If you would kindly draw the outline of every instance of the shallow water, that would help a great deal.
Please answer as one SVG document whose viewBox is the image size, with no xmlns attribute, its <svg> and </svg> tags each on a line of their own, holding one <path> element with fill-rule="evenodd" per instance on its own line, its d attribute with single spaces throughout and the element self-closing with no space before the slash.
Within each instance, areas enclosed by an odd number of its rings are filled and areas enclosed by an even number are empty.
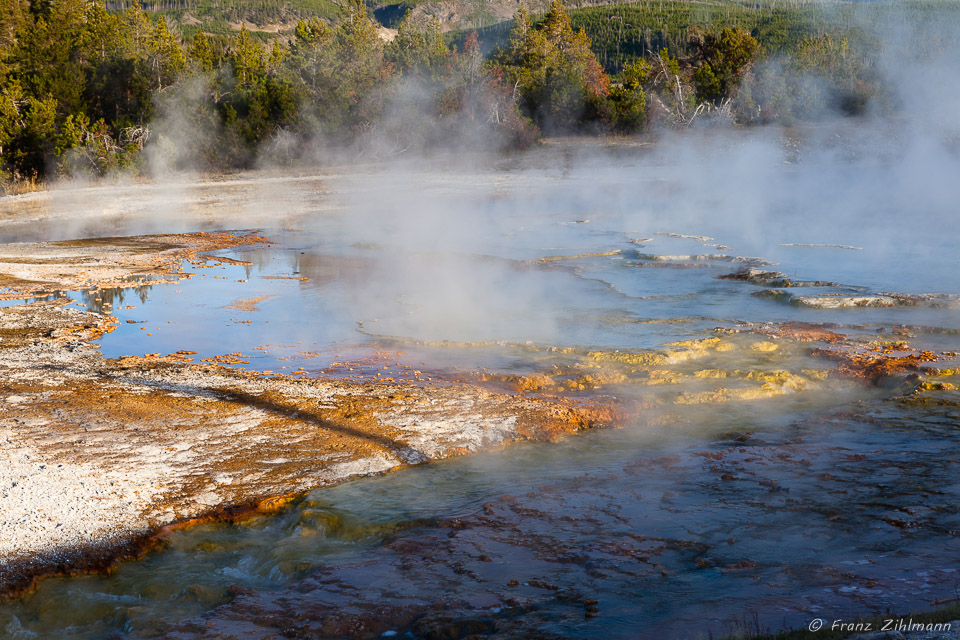
<svg viewBox="0 0 960 640">
<path fill-rule="evenodd" d="M 559 348 L 651 349 L 721 327 L 789 321 L 866 325 L 917 324 L 960 330 L 958 309 L 803 309 L 754 296 L 765 287 L 716 279 L 745 265 L 732 259 L 755 257 L 706 246 L 728 238 L 704 241 L 672 237 L 654 229 L 630 234 L 602 229 L 615 221 L 600 216 L 579 225 L 558 214 L 523 225 L 530 234 L 488 247 L 489 253 L 464 253 L 460 245 L 426 251 L 417 242 L 389 245 L 355 241 L 364 235 L 335 215 L 317 222 L 315 230 L 263 230 L 275 244 L 241 247 L 180 265 L 184 279 L 176 284 L 146 284 L 91 293 L 64 292 L 83 307 L 116 315 L 119 325 L 101 341 L 104 357 L 197 351 L 196 359 L 240 352 L 249 369 L 351 375 L 372 374 L 386 366 L 384 376 L 403 373 L 397 366 L 429 367 L 436 375 L 457 366 L 475 370 L 485 367 L 516 373 L 545 366 L 521 347 Z M 837 280 L 837 286 L 790 288 L 796 295 L 854 294 L 890 291 L 914 293 L 913 262 L 904 262 L 882 278 L 866 252 L 826 247 L 784 247 L 767 268 L 800 280 Z M 489 241 L 504 222 L 493 219 L 482 225 Z M 955 275 L 948 273 L 950 282 L 933 291 L 957 294 Z M 471 349 L 454 349 L 443 342 L 470 343 Z M 330 364 L 357 361 L 357 367 L 330 368 Z M 361 362 L 377 351 L 383 356 L 367 364 Z M 219 262 L 215 255 L 250 264 Z M 650 260 L 648 256 L 674 256 L 666 261 Z M 942 252 L 945 261 L 955 261 L 954 253 Z M 942 265 L 932 272 L 943 275 Z"/>
<path fill-rule="evenodd" d="M 440 603 L 459 618 L 520 615 L 516 636 L 537 630 L 562 636 L 685 637 L 752 626 L 755 612 L 762 628 L 801 625 L 814 616 L 844 618 L 889 610 L 904 611 L 954 596 L 960 553 L 957 415 L 935 410 L 905 413 L 885 408 L 880 414 L 812 420 L 796 415 L 729 421 L 722 418 L 666 433 L 652 425 L 586 434 L 555 444 L 524 444 L 500 452 L 447 461 L 314 491 L 282 515 L 229 524 L 204 525 L 173 535 L 167 550 L 119 567 L 113 575 L 44 581 L 38 592 L 2 614 L 49 637 L 105 637 L 110 631 L 141 638 L 167 631 L 170 622 L 201 613 L 244 592 L 211 620 L 213 629 L 253 638 L 254 620 L 294 607 L 313 630 L 349 627 L 338 616 L 353 611 L 372 635 L 404 627 L 405 611 L 421 614 Z M 585 599 L 596 599 L 596 617 L 585 618 Z M 169 637 L 193 637 L 183 626 Z M 381 611 L 389 603 L 402 611 Z"/>
<path fill-rule="evenodd" d="M 960 578 L 960 446 L 957 404 L 905 405 L 885 400 L 893 391 L 832 382 L 769 398 L 718 405 L 673 405 L 678 395 L 718 385 L 689 377 L 655 389 L 633 379 L 601 391 L 655 401 L 657 408 L 623 430 L 596 432 L 416 467 L 313 491 L 281 515 L 198 527 L 173 534 L 166 549 L 103 576 L 45 580 L 35 594 L 0 609 L 0 628 L 13 637 L 194 637 L 202 632 L 254 637 L 269 633 L 364 637 L 391 631 L 425 637 L 441 615 L 510 636 L 659 638 L 806 625 L 807 620 L 928 608 L 933 600 L 953 597 Z M 435 176 L 387 175 L 341 210 L 260 231 L 275 243 L 218 252 L 181 267 L 187 277 L 177 284 L 148 284 L 98 293 L 66 292 L 78 303 L 115 314 L 120 324 L 100 341 L 104 357 L 196 351 L 195 360 L 238 352 L 247 369 L 429 384 L 468 377 L 483 369 L 518 374 L 581 364 L 585 353 L 658 349 L 677 341 L 710 337 L 715 329 L 791 321 L 838 323 L 843 334 L 887 335 L 895 324 L 960 329 L 957 309 L 804 309 L 751 295 L 762 287 L 715 278 L 743 266 L 732 257 L 762 258 L 793 279 L 834 281 L 838 285 L 790 291 L 803 293 L 900 292 L 960 293 L 960 255 L 952 248 L 951 226 L 899 225 L 896 207 L 876 211 L 868 233 L 857 215 L 803 209 L 787 198 L 770 218 L 736 218 L 730 202 L 715 216 L 690 213 L 703 199 L 703 184 L 670 184 L 672 168 L 640 158 L 603 174 L 588 169 L 519 178 L 508 170 L 498 173 L 505 185 L 451 186 Z M 745 338 L 732 337 L 732 351 L 708 356 L 695 367 L 800 372 L 819 365 L 801 350 L 758 353 Z M 957 350 L 957 333 L 916 331 L 912 346 Z M 773 174 L 782 186 L 806 180 L 802 167 Z M 783 246 L 790 243 L 837 243 L 860 248 Z M 424 182 L 423 191 L 398 189 L 411 180 Z M 606 197 L 587 202 L 585 187 Z M 709 234 L 710 240 L 667 234 Z M 936 221 L 938 210 L 917 214 Z"/>
</svg>

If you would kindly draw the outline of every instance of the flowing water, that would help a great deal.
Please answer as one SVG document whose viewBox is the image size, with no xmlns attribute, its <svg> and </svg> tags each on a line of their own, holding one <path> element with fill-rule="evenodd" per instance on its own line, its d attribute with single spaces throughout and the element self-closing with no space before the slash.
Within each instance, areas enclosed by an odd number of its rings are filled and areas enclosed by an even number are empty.
<svg viewBox="0 0 960 640">
<path fill-rule="evenodd" d="M 960 347 L 960 314 L 954 306 L 815 309 L 753 295 L 765 287 L 716 277 L 752 265 L 818 284 L 788 291 L 801 294 L 960 293 L 960 254 L 953 245 L 957 223 L 934 198 L 912 213 L 917 224 L 904 225 L 900 201 L 879 194 L 854 212 L 849 197 L 794 195 L 814 177 L 792 167 L 771 169 L 768 197 L 760 202 L 724 183 L 723 168 L 697 182 L 677 179 L 677 168 L 640 157 L 607 172 L 596 169 L 521 174 L 500 168 L 465 186 L 404 171 L 349 190 L 345 209 L 258 230 L 273 242 L 221 251 L 181 265 L 184 280 L 97 292 L 65 292 L 75 303 L 117 315 L 118 327 L 100 340 L 104 357 L 195 351 L 198 359 L 233 353 L 249 370 L 436 385 L 489 373 L 544 373 L 578 381 L 594 360 L 680 348 L 671 344 L 722 336 L 727 347 L 672 366 L 655 385 L 650 371 L 628 371 L 613 383 L 570 393 L 607 393 L 646 402 L 652 408 L 626 427 L 424 465 L 312 491 L 280 515 L 200 526 L 173 533 L 166 548 L 106 575 L 44 580 L 36 593 L 0 608 L 0 630 L 15 638 L 263 637 L 273 633 L 290 637 L 451 637 L 496 631 L 506 637 L 669 638 L 801 626 L 816 616 L 828 619 L 929 608 L 931 601 L 953 598 L 960 583 L 960 407 L 954 394 L 942 402 L 894 403 L 895 391 L 817 375 L 831 366 L 800 345 L 769 348 L 755 335 L 724 333 L 788 321 L 836 323 L 835 331 L 867 340 L 909 325 L 911 347 L 944 351 Z M 785 391 L 717 404 L 690 401 L 721 385 L 747 390 L 754 380 L 788 374 L 801 382 Z"/>
</svg>

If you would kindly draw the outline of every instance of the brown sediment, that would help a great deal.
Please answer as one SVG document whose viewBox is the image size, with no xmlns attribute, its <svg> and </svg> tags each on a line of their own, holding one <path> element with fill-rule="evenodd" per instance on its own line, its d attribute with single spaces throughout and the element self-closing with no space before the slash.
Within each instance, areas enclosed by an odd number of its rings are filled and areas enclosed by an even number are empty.
<svg viewBox="0 0 960 640">
<path fill-rule="evenodd" d="M 297 280 L 302 282 L 306 282 L 310 281 L 310 278 L 306 276 L 282 275 L 270 275 L 268 276 L 258 276 L 262 279 L 273 280 Z"/>
<path fill-rule="evenodd" d="M 573 349 L 555 350 L 571 357 L 566 365 L 555 365 L 548 371 L 524 375 L 485 372 L 477 377 L 479 381 L 500 385 L 513 390 L 544 395 L 549 394 L 607 391 L 619 395 L 628 386 L 632 397 L 646 387 L 650 391 L 639 393 L 648 403 L 681 405 L 755 401 L 795 392 L 820 389 L 829 375 L 829 370 L 804 365 L 809 349 L 801 343 L 818 335 L 818 331 L 787 327 L 781 336 L 772 328 L 751 331 L 717 330 L 718 336 L 676 342 L 665 345 L 668 349 L 657 351 L 589 351 Z M 705 389 L 710 380 L 724 380 L 725 387 Z M 756 340 L 750 333 L 759 333 L 776 339 Z M 822 336 L 831 340 L 843 337 L 829 332 Z M 750 365 L 744 368 L 734 368 L 731 363 Z"/>
<path fill-rule="evenodd" d="M 4 289 L 8 291 L 0 291 L 0 300 L 14 300 L 21 299 L 22 295 L 17 292 L 26 290 L 31 291 L 42 289 L 42 283 L 35 280 L 29 280 L 12 276 L 4 273 L 0 273 L 0 289 Z"/>
<path fill-rule="evenodd" d="M 211 363 L 232 365 L 243 364 L 249 364 L 249 360 L 242 359 L 242 352 L 232 352 L 234 353 L 218 355 L 208 358 L 202 358 L 201 361 Z"/>
<path fill-rule="evenodd" d="M 223 256 L 210 256 L 211 259 L 218 263 L 241 266 L 252 266 L 253 262 L 231 258 Z"/>
<path fill-rule="evenodd" d="M 123 367 L 135 366 L 140 363 L 144 363 L 149 361 L 162 362 L 189 362 L 194 359 L 189 356 L 196 352 L 179 351 L 174 353 L 163 355 L 160 353 L 149 353 L 142 356 L 122 356 L 116 359 L 118 366 Z"/>
<path fill-rule="evenodd" d="M 508 374 L 504 374 L 482 373 L 477 378 L 482 382 L 494 382 L 503 383 L 512 387 L 515 391 L 522 392 L 527 391 L 534 392 L 557 389 L 558 385 L 556 381 L 548 375 L 544 374 L 516 375 Z"/>
<path fill-rule="evenodd" d="M 574 399 L 498 392 L 467 383 L 439 387 L 385 382 L 378 384 L 310 379 L 289 375 L 264 379 L 263 372 L 231 370 L 220 363 L 240 361 L 240 353 L 191 364 L 189 352 L 106 359 L 86 341 L 110 329 L 113 318 L 49 303 L 0 309 L 0 433 L 6 444 L 0 452 L 0 475 L 13 480 L 0 495 L 0 593 L 10 597 L 31 588 L 39 576 L 102 570 L 123 559 L 135 557 L 155 547 L 167 528 L 277 509 L 293 495 L 344 479 L 493 447 L 528 438 L 550 439 L 603 424 L 618 425 L 636 411 L 613 399 Z"/>
<path fill-rule="evenodd" d="M 0 295 L 4 299 L 24 299 L 65 290 L 91 290 L 132 287 L 163 282 L 176 282 L 187 276 L 179 271 L 181 261 L 194 259 L 201 252 L 232 248 L 242 244 L 267 243 L 267 239 L 253 233 L 198 232 L 193 233 L 34 243 L 17 243 L 0 245 L 0 287 L 8 290 Z M 157 278 L 146 282 L 143 278 Z"/>
<path fill-rule="evenodd" d="M 800 342 L 816 342 L 837 343 L 846 339 L 845 335 L 830 330 L 825 327 L 834 325 L 815 324 L 796 322 L 787 322 L 774 326 L 757 329 L 757 333 L 796 340 Z"/>
<path fill-rule="evenodd" d="M 937 362 L 941 357 L 932 351 L 922 350 L 913 350 L 903 342 L 890 345 L 849 346 L 842 348 L 817 348 L 812 351 L 811 355 L 832 360 L 838 364 L 837 374 L 841 377 L 863 380 L 875 385 L 879 384 L 891 375 L 924 370 L 927 364 Z"/>
<path fill-rule="evenodd" d="M 255 312 L 260 310 L 259 304 L 274 297 L 273 295 L 264 295 L 251 298 L 239 299 L 230 304 L 222 306 L 225 309 L 234 309 L 249 312 Z"/>
<path fill-rule="evenodd" d="M 847 335 L 832 330 L 841 326 L 827 323 L 815 324 L 795 322 L 746 329 L 717 329 L 724 333 L 754 333 L 803 343 L 814 342 L 824 345 L 809 350 L 809 355 L 836 363 L 836 369 L 801 369 L 800 373 L 812 380 L 822 380 L 829 377 L 860 381 L 873 386 L 889 386 L 890 382 L 899 380 L 908 383 L 908 396 L 914 400 L 949 401 L 942 398 L 920 398 L 924 391 L 956 391 L 957 382 L 929 379 L 955 376 L 957 371 L 956 367 L 934 367 L 933 363 L 957 358 L 958 353 L 950 351 L 934 351 L 915 347 L 904 340 L 887 340 Z M 913 334 L 902 325 L 894 325 L 891 333 L 899 337 Z M 924 327 L 913 327 L 917 333 L 943 333 L 940 329 Z M 877 327 L 878 334 L 884 334 L 884 327 Z M 716 377 L 704 372 L 704 377 Z M 723 401 L 724 397 L 718 396 L 717 401 Z"/>
<path fill-rule="evenodd" d="M 535 263 L 547 263 L 551 262 L 575 260 L 580 259 L 596 257 L 606 257 L 619 255 L 623 252 L 620 250 L 610 250 L 612 251 L 598 252 L 589 252 L 570 255 L 550 256 L 542 257 L 532 261 Z"/>
<path fill-rule="evenodd" d="M 41 559 L 27 558 L 19 558 L 0 566 L 0 602 L 18 598 L 35 591 L 42 579 L 55 576 L 68 577 L 96 573 L 107 573 L 119 564 L 125 561 L 138 559 L 160 546 L 160 541 L 148 534 L 141 534 L 122 541 L 112 543 L 81 545 L 59 552 L 55 557 L 48 556 Z"/>
</svg>

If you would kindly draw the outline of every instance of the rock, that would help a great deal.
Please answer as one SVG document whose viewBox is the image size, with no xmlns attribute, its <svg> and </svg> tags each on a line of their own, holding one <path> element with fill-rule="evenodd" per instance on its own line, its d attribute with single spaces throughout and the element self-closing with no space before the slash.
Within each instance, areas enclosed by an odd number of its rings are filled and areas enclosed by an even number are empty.
<svg viewBox="0 0 960 640">
<path fill-rule="evenodd" d="M 819 287 L 836 286 L 834 282 L 822 281 L 794 281 L 781 272 L 764 270 L 753 267 L 746 267 L 732 273 L 717 276 L 717 279 L 747 282 L 755 285 L 778 288 L 805 287 Z"/>
<path fill-rule="evenodd" d="M 802 296 L 775 289 L 767 289 L 753 294 L 754 296 L 768 298 L 797 306 L 825 309 L 864 307 L 892 308 L 897 307 L 931 308 L 946 309 L 960 308 L 960 295 L 950 294 L 915 294 L 883 293 L 859 295 L 829 294 L 814 296 Z"/>
</svg>

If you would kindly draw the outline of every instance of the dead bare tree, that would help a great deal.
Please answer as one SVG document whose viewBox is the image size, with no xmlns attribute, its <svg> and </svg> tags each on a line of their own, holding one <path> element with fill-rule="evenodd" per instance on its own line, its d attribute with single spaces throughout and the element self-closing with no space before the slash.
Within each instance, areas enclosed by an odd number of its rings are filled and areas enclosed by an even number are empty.
<svg viewBox="0 0 960 640">
<path fill-rule="evenodd" d="M 672 115 L 674 119 L 674 124 L 682 125 L 689 124 L 684 107 L 684 101 L 683 88 L 680 76 L 667 68 L 664 59 L 659 55 L 654 56 L 652 52 L 648 50 L 648 54 L 659 62 L 660 70 L 654 78 L 653 82 L 654 86 L 661 82 L 666 86 L 670 87 L 673 94 L 675 104 Z"/>
<path fill-rule="evenodd" d="M 714 118 L 720 119 L 733 120 L 732 105 L 732 98 L 725 98 L 719 105 L 706 101 L 699 104 L 686 124 L 692 124 L 695 119 L 702 115 L 708 115 Z"/>
<path fill-rule="evenodd" d="M 119 138 L 120 145 L 125 148 L 132 146 L 138 150 L 142 150 L 145 144 L 149 139 L 151 135 L 150 129 L 143 125 L 127 127 L 121 130 Z"/>
</svg>

